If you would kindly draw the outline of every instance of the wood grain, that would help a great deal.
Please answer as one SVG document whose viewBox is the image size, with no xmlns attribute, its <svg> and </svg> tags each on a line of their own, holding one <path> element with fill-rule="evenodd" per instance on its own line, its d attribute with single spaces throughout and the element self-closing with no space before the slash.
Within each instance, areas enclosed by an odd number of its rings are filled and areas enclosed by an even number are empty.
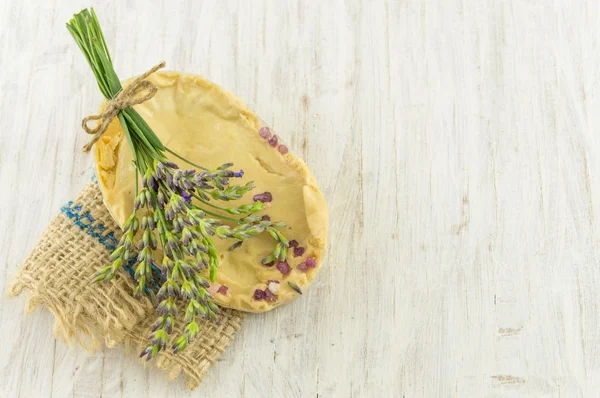
<svg viewBox="0 0 600 398">
<path fill-rule="evenodd" d="M 169 68 L 201 74 L 241 96 L 310 165 L 329 201 L 331 216 L 331 234 L 326 267 L 304 298 L 275 312 L 251 317 L 234 343 L 195 393 L 186 393 L 182 382 L 168 383 L 156 370 L 143 368 L 117 349 L 90 356 L 79 349 L 70 350 L 52 337 L 52 316 L 43 310 L 24 316 L 24 299 L 0 300 L 0 396 L 138 397 L 143 396 L 281 397 L 596 396 L 600 386 L 599 271 L 600 129 L 600 12 L 596 1 L 332 1 L 328 2 L 222 1 L 129 1 L 98 1 L 96 7 L 121 77 L 133 76 L 164 58 Z M 63 25 L 71 15 L 90 2 L 47 0 L 34 7 L 19 0 L 2 0 L 0 10 L 0 209 L 0 288 L 4 292 L 13 274 L 56 211 L 91 179 L 91 159 L 79 150 L 87 138 L 78 128 L 81 117 L 94 111 L 101 98 L 86 64 Z"/>
</svg>

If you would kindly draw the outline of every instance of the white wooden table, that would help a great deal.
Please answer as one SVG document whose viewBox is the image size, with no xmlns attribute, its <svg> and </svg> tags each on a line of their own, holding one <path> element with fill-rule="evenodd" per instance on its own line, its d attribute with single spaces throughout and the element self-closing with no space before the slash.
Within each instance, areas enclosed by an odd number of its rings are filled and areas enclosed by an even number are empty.
<svg viewBox="0 0 600 398">
<path fill-rule="evenodd" d="M 330 1 L 131 1 L 96 1 L 118 71 L 123 78 L 139 73 L 163 58 L 171 69 L 199 73 L 238 94 L 270 124 L 312 168 L 330 204 L 331 234 L 326 268 L 302 300 L 274 312 L 250 317 L 232 345 L 195 392 L 186 392 L 182 381 L 168 383 L 158 370 L 143 367 L 117 349 L 91 356 L 80 349 L 70 350 L 52 337 L 52 315 L 43 310 L 24 316 L 24 299 L 0 300 L 0 397 L 143 397 L 211 396 L 216 397 L 425 397 L 596 396 L 600 386 L 600 179 L 600 13 L 598 1 Z M 101 98 L 87 65 L 63 25 L 71 15 L 92 1 L 40 0 L 36 6 L 20 0 L 2 0 L 0 7 L 0 289 L 4 292 L 17 268 L 58 209 L 90 180 L 93 160 L 78 150 L 88 138 L 78 129 L 81 117 L 95 110 Z"/>
</svg>

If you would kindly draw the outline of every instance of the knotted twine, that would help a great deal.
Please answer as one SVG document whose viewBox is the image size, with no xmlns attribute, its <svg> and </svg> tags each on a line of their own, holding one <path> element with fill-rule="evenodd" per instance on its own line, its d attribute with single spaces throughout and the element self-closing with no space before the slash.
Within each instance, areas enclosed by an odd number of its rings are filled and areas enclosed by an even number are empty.
<svg viewBox="0 0 600 398">
<path fill-rule="evenodd" d="M 84 152 L 89 152 L 94 144 L 99 140 L 106 131 L 113 119 L 123 110 L 127 108 L 144 102 L 152 98 L 157 93 L 158 89 L 155 85 L 144 79 L 167 65 L 163 61 L 133 80 L 133 82 L 126 87 L 121 89 L 112 99 L 108 100 L 106 107 L 102 113 L 85 117 L 82 121 L 82 127 L 86 133 L 93 135 L 92 139 L 82 148 Z M 88 123 L 95 120 L 101 121 L 94 127 L 90 127 Z"/>
</svg>

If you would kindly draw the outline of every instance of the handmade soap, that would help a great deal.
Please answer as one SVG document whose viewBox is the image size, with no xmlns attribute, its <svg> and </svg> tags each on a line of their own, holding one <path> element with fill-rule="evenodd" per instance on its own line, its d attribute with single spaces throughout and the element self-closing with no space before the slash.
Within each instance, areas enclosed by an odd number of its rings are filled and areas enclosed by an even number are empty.
<svg viewBox="0 0 600 398">
<path fill-rule="evenodd" d="M 252 180 L 257 187 L 238 201 L 216 203 L 227 208 L 259 200 L 266 202 L 263 210 L 257 214 L 267 216 L 274 221 L 283 221 L 288 225 L 281 230 L 290 241 L 288 263 L 261 264 L 261 260 L 273 250 L 274 242 L 266 232 L 245 242 L 233 251 L 226 250 L 236 241 L 214 238 L 221 257 L 216 283 L 210 289 L 218 304 L 243 311 L 262 312 L 292 301 L 300 295 L 292 286 L 304 291 L 319 271 L 327 241 L 328 219 L 327 205 L 315 179 L 304 162 L 292 154 L 276 135 L 237 97 L 217 85 L 198 76 L 171 72 L 160 72 L 148 78 L 160 89 L 153 98 L 135 107 L 165 145 L 192 162 L 212 169 L 224 163 L 233 162 L 235 170 L 244 169 L 245 175 L 236 183 L 243 184 Z M 94 153 L 98 176 L 105 203 L 115 220 L 122 226 L 133 210 L 135 178 L 131 152 L 116 118 L 95 146 Z M 182 167 L 193 168 L 180 160 L 173 158 Z"/>
</svg>

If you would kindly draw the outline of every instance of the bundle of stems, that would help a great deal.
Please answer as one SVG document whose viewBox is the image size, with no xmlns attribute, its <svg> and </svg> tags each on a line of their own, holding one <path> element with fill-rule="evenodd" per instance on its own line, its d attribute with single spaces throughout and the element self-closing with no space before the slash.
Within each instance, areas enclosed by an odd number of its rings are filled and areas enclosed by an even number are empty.
<svg viewBox="0 0 600 398">
<path fill-rule="evenodd" d="M 240 186 L 229 180 L 243 178 L 243 171 L 232 171 L 232 162 L 210 169 L 193 163 L 167 148 L 140 115 L 130 106 L 119 111 L 117 116 L 133 156 L 136 178 L 134 210 L 124 225 L 122 238 L 110 257 L 112 263 L 100 269 L 94 281 L 108 281 L 115 277 L 120 269 L 126 266 L 133 268 L 136 286 L 133 292 L 134 296 L 149 295 L 157 304 L 157 319 L 152 328 L 149 345 L 140 353 L 149 360 L 170 344 L 175 353 L 182 350 L 201 332 L 196 321 L 198 316 L 217 321 L 220 310 L 207 288 L 215 281 L 219 262 L 219 256 L 213 238 L 234 240 L 232 250 L 244 241 L 266 231 L 275 241 L 274 250 L 264 259 L 286 261 L 289 242 L 278 229 L 286 225 L 254 214 L 264 208 L 261 200 L 234 207 L 223 206 L 222 202 L 240 199 L 254 187 L 252 181 Z M 67 28 L 86 58 L 96 78 L 100 91 L 109 102 L 115 99 L 123 89 L 116 73 L 99 23 L 93 9 L 85 9 L 73 17 L 67 24 Z M 178 311 L 184 311 L 185 328 L 180 336 L 172 336 Z M 186 163 L 194 169 L 184 170 L 168 158 Z"/>
</svg>

